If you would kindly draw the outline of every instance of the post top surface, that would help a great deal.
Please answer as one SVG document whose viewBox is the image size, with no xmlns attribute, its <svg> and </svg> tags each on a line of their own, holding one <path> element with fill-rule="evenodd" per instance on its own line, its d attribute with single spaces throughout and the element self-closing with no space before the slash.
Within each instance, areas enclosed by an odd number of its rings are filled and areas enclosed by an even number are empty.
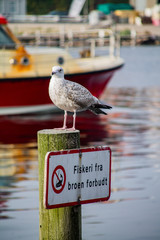
<svg viewBox="0 0 160 240">
<path fill-rule="evenodd" d="M 65 129 L 67 130 L 52 129 L 45 129 L 38 131 L 38 134 L 65 134 L 74 133 L 78 133 L 81 131 L 77 130 L 69 130 Z"/>
</svg>

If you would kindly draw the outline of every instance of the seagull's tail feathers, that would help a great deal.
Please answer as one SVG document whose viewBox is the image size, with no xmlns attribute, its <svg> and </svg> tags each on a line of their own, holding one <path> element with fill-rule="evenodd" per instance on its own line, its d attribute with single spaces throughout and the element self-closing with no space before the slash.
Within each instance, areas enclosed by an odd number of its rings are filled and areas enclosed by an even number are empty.
<svg viewBox="0 0 160 240">
<path fill-rule="evenodd" d="M 110 109 L 113 107 L 103 104 L 101 104 L 97 103 L 99 104 L 94 104 L 89 107 L 89 110 L 96 114 L 103 114 L 107 115 L 108 114 L 104 111 L 101 110 L 104 109 Z"/>
<path fill-rule="evenodd" d="M 99 103 L 101 104 L 97 103 L 99 104 L 95 104 L 93 105 L 97 108 L 101 108 L 104 109 L 102 108 L 107 109 L 112 109 L 112 107 L 104 104 Z"/>
</svg>

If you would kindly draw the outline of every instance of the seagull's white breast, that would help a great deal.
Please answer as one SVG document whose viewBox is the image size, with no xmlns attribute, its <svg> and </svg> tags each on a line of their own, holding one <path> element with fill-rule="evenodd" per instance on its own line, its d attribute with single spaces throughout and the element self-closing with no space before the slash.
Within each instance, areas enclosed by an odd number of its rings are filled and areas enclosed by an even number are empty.
<svg viewBox="0 0 160 240">
<path fill-rule="evenodd" d="M 96 102 L 96 98 L 92 96 L 92 95 L 87 89 L 80 85 L 74 82 L 69 81 L 64 79 L 58 78 L 53 76 L 51 79 L 49 87 L 49 95 L 54 104 L 58 107 L 64 110 L 73 112 L 74 110 L 78 111 L 82 111 L 87 109 L 88 107 Z"/>
</svg>

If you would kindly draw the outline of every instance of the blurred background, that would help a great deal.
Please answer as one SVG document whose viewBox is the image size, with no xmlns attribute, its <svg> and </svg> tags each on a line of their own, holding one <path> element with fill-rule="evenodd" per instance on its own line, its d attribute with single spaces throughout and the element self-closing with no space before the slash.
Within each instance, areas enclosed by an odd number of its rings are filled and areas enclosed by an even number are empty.
<svg viewBox="0 0 160 240">
<path fill-rule="evenodd" d="M 39 233 L 39 215 L 38 170 L 37 130 L 61 127 L 63 122 L 63 112 L 56 108 L 51 102 L 48 95 L 48 87 L 52 65 L 61 65 L 64 69 L 66 78 L 84 85 L 96 96 L 102 101 L 113 107 L 106 115 L 94 115 L 88 111 L 77 114 L 76 128 L 80 130 L 81 147 L 108 145 L 112 151 L 112 187 L 111 198 L 106 202 L 82 205 L 82 235 L 84 240 L 113 240 L 117 239 L 124 240 L 160 240 L 160 234 L 160 128 L 160 1 L 152 0 L 109 1 L 83 0 L 68 1 L 60 0 L 0 0 L 0 156 L 0 235 L 2 240 L 15 239 L 38 239 Z M 68 126 L 72 126 L 72 114 L 68 114 Z"/>
</svg>

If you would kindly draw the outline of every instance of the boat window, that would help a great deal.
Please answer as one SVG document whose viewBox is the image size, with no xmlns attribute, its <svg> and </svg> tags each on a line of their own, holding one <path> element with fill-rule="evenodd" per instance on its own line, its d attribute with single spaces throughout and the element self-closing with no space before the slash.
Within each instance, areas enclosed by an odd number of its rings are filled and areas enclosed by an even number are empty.
<svg viewBox="0 0 160 240">
<path fill-rule="evenodd" d="M 15 43 L 7 34 L 2 27 L 1 25 L 0 27 L 0 48 L 5 48 L 9 49 L 7 48 L 11 49 L 15 48 L 16 44 Z"/>
</svg>

